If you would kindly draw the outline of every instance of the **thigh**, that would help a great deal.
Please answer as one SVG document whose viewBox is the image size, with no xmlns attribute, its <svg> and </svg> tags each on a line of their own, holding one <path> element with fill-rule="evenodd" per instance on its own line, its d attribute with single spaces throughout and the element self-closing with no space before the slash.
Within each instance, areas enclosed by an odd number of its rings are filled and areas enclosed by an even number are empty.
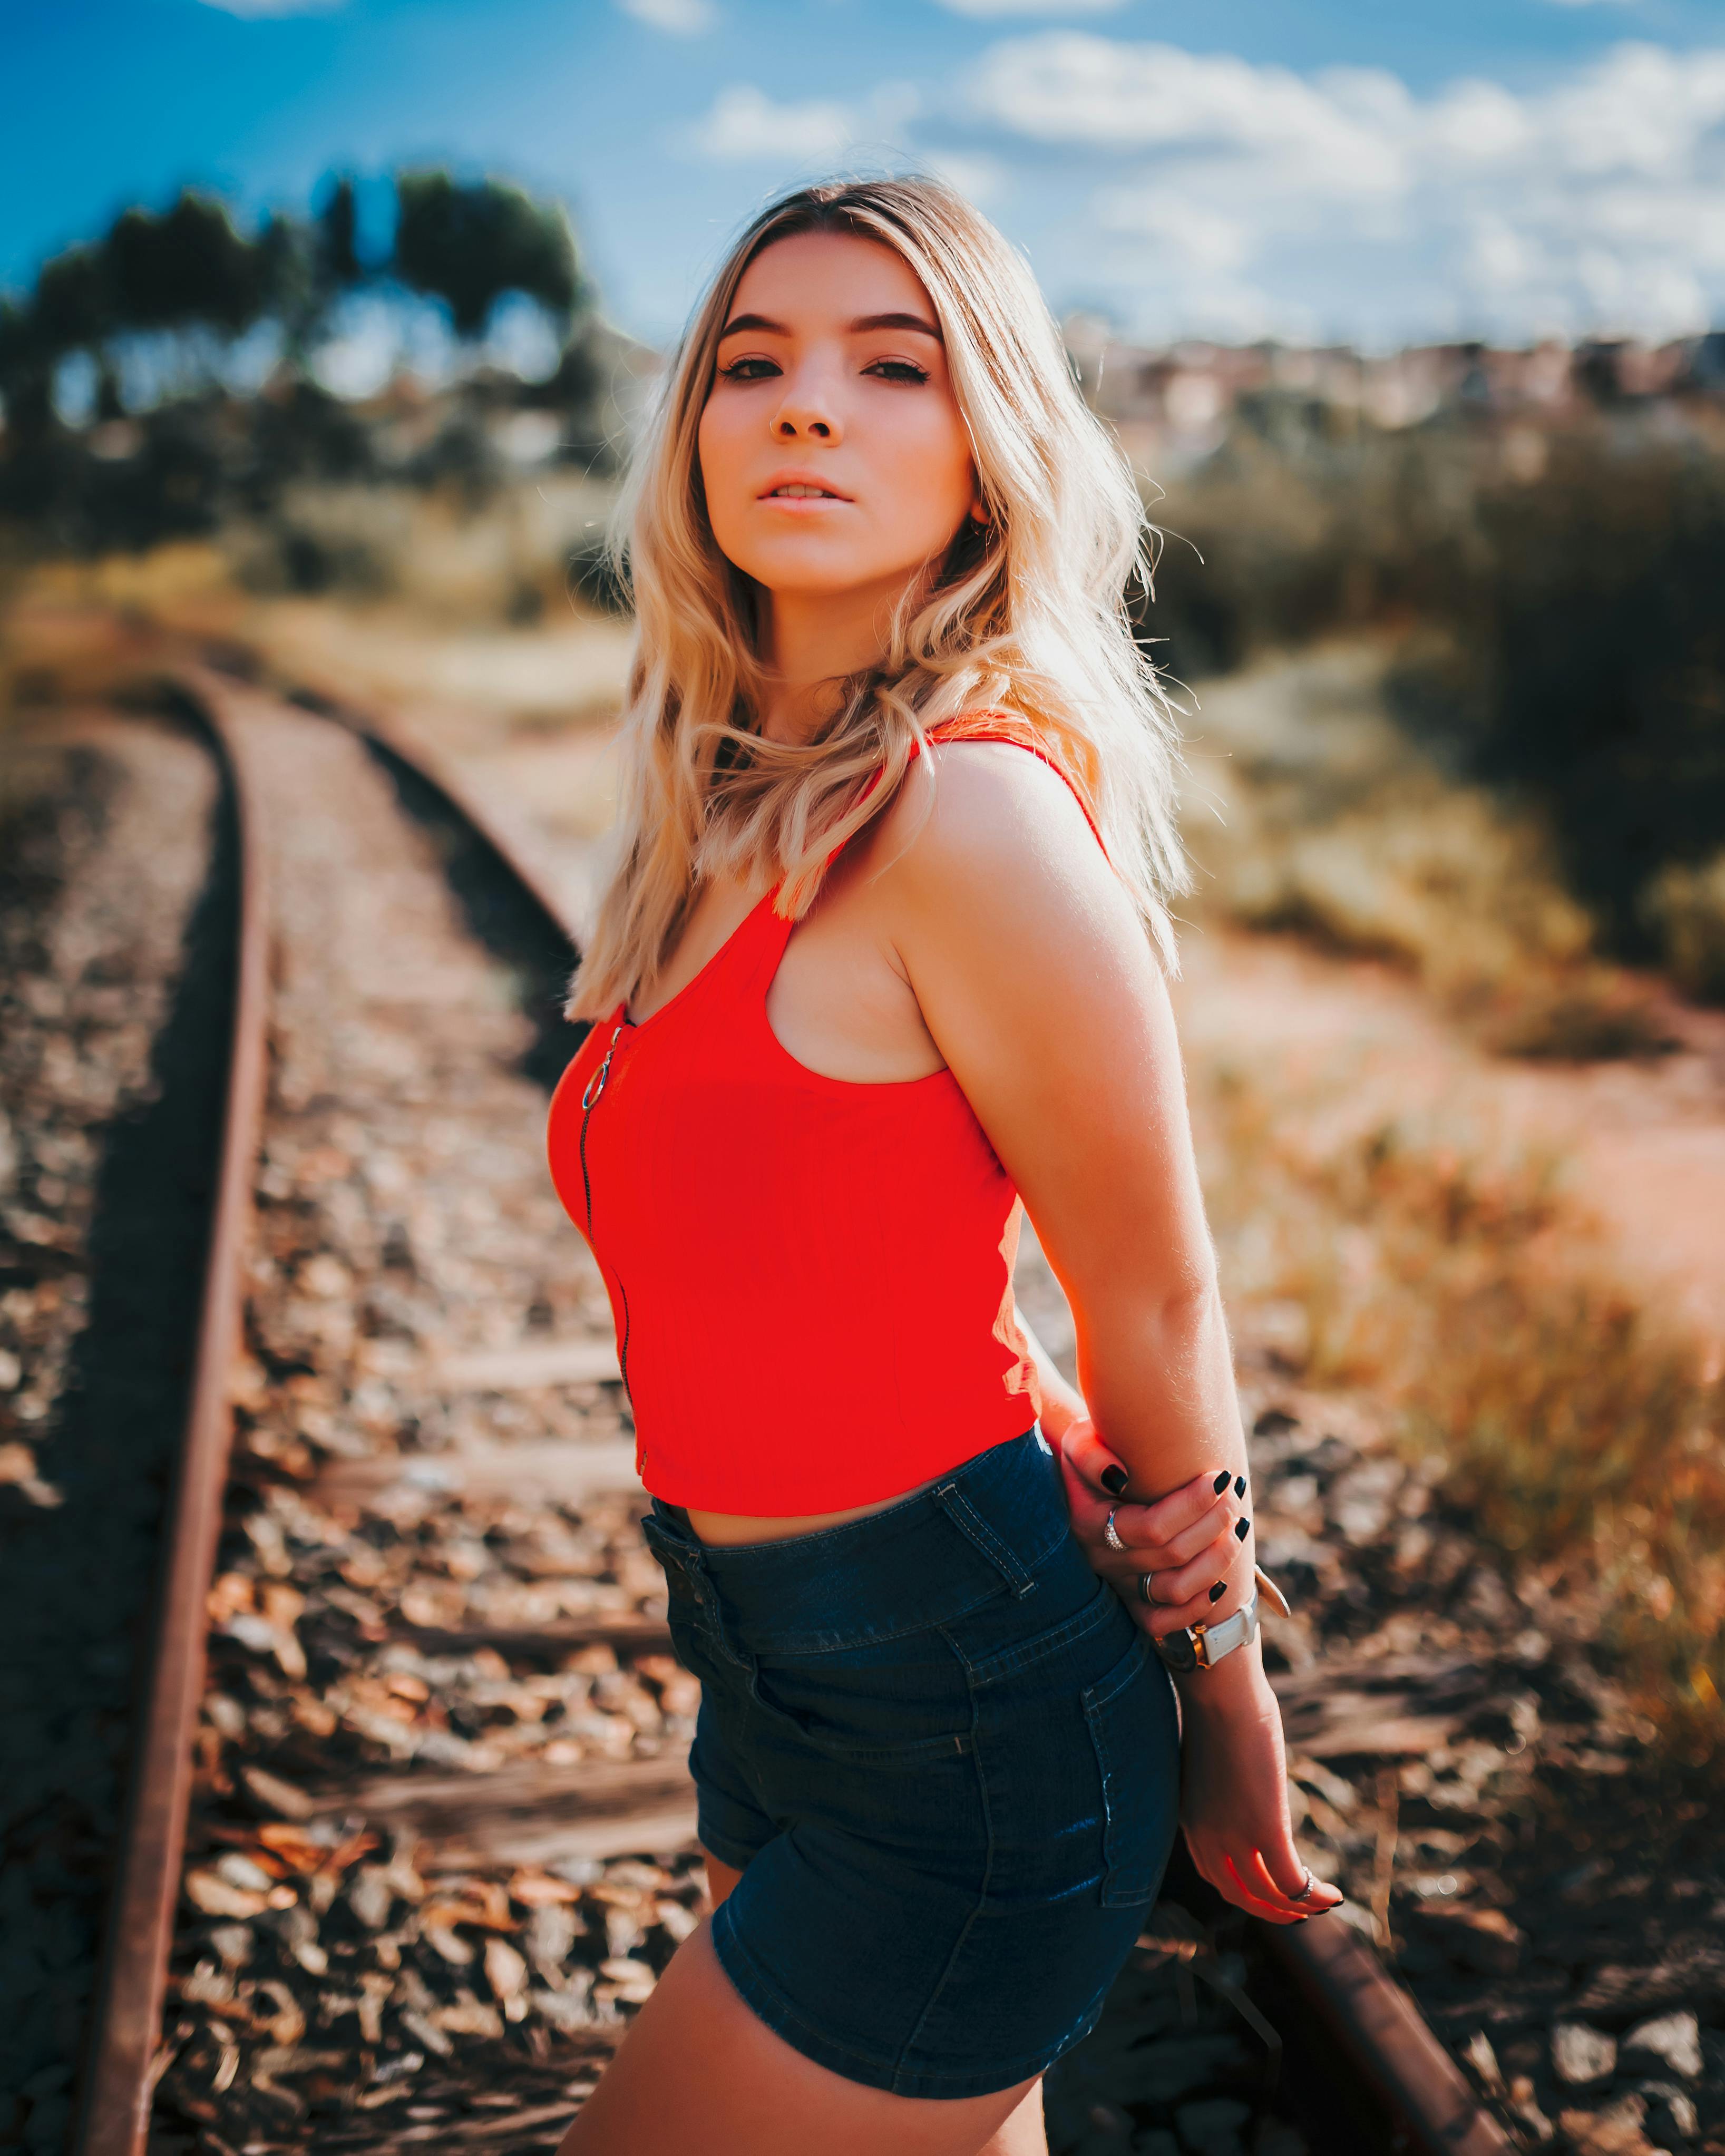
<svg viewBox="0 0 1725 2156">
<path fill-rule="evenodd" d="M 1049 2156 L 1043 2097 L 1043 2080 L 1040 2076 L 1009 2118 L 979 2152 L 979 2156 Z"/>
<path fill-rule="evenodd" d="M 706 1868 L 710 1909 L 716 1909 L 722 1903 L 742 1878 L 741 1869 L 726 1862 L 703 1847 L 702 1853 Z"/>
<path fill-rule="evenodd" d="M 1023 2129 L 1039 2130 L 1034 2079 L 988 2095 L 951 2100 L 902 2097 L 848 2080 L 797 2051 L 757 2018 L 729 1983 L 713 1952 L 705 1923 L 679 1948 L 562 2144 L 563 2156 L 1033 2156 L 1040 2143 Z"/>
</svg>

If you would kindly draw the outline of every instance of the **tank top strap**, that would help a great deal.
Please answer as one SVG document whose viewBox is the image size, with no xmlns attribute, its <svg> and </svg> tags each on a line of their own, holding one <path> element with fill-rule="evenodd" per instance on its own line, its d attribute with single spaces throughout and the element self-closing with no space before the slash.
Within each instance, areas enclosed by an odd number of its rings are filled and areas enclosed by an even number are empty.
<svg viewBox="0 0 1725 2156">
<path fill-rule="evenodd" d="M 1031 722 L 1012 712 L 996 709 L 956 714 L 927 730 L 929 741 L 944 742 L 957 740 L 1000 740 L 1024 749 L 1041 760 L 1063 780 L 1079 804 L 1106 859 L 1109 859 L 1108 848 L 1085 791 L 1073 774 L 1050 750 L 1045 738 Z"/>
<path fill-rule="evenodd" d="M 1071 772 L 1051 752 L 1044 737 L 1031 722 L 1009 711 L 988 709 L 952 715 L 927 729 L 928 741 L 941 743 L 956 740 L 1000 740 L 1027 750 L 1049 766 L 1065 783 L 1081 809 L 1106 859 L 1112 859 L 1087 796 Z M 865 800 L 880 782 L 885 766 L 873 773 L 858 799 Z M 839 840 L 829 852 L 824 866 L 829 867 L 850 840 Z M 912 760 L 921 751 L 920 741 L 911 743 Z"/>
<path fill-rule="evenodd" d="M 725 971 L 733 996 L 749 997 L 775 973 L 795 923 L 779 916 L 774 902 L 782 886 L 783 878 L 768 891 L 738 927 L 721 954 L 726 962 Z"/>
</svg>

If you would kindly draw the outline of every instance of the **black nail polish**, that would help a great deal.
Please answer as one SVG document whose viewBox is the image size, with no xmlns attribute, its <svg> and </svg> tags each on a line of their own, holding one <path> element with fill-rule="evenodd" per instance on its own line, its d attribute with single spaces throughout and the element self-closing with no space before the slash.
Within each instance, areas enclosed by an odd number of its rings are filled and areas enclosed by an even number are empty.
<svg viewBox="0 0 1725 2156">
<path fill-rule="evenodd" d="M 1244 1496 L 1246 1486 L 1245 1478 L 1241 1476 L 1236 1478 L 1235 1484 L 1235 1492 L 1237 1496 Z"/>
<path fill-rule="evenodd" d="M 1226 1581 L 1219 1579 L 1209 1591 L 1209 1600 L 1213 1604 L 1219 1600 L 1226 1591 Z"/>
<path fill-rule="evenodd" d="M 1219 1473 L 1214 1483 L 1213 1487 L 1215 1493 L 1219 1494 L 1226 1489 L 1230 1478 L 1227 1471 L 1224 1470 Z"/>
<path fill-rule="evenodd" d="M 1250 1532 L 1251 1522 L 1249 1518 L 1242 1517 L 1236 1523 L 1234 1532 L 1236 1539 L 1243 1542 Z"/>
<path fill-rule="evenodd" d="M 1125 1491 L 1129 1479 L 1127 1471 L 1117 1465 L 1111 1465 L 1101 1471 L 1100 1479 L 1111 1493 L 1117 1496 Z"/>
</svg>

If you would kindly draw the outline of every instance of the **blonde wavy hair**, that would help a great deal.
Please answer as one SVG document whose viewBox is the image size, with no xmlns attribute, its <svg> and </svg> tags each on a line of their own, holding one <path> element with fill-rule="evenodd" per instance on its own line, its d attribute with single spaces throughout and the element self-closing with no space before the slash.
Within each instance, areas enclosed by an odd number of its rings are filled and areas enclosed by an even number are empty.
<svg viewBox="0 0 1725 2156">
<path fill-rule="evenodd" d="M 1176 967 L 1169 901 L 1188 882 L 1174 814 L 1178 737 L 1169 701 L 1132 634 L 1127 607 L 1133 586 L 1150 587 L 1149 528 L 1126 459 L 1080 395 L 1057 329 L 1026 264 L 974 207 L 933 178 L 840 180 L 797 189 L 762 211 L 737 240 L 691 321 L 634 460 L 612 535 L 614 562 L 633 584 L 637 631 L 620 734 L 618 851 L 569 993 L 568 1016 L 596 1020 L 651 984 L 675 945 L 702 881 L 719 876 L 762 890 L 778 881 L 780 915 L 800 920 L 820 890 L 829 852 L 887 805 L 931 726 L 981 710 L 1010 715 L 1017 732 L 1069 776 L 1086 806 L 1166 967 Z M 920 280 L 935 310 L 990 521 L 967 520 L 944 557 L 909 583 L 877 665 L 835 684 L 836 713 L 806 742 L 773 742 L 758 731 L 768 673 L 759 651 L 759 588 L 720 552 L 706 511 L 696 434 L 738 283 L 751 263 L 774 241 L 811 231 L 861 236 L 893 248 Z"/>
</svg>

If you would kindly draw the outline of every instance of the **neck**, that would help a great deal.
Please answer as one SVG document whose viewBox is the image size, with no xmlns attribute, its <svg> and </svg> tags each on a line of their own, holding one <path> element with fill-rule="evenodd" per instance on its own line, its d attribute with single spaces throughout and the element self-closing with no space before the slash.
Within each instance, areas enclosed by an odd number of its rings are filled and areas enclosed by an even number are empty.
<svg viewBox="0 0 1725 2156">
<path fill-rule="evenodd" d="M 766 595 L 765 649 L 772 674 L 762 714 L 762 732 L 767 738 L 786 742 L 804 743 L 833 716 L 835 683 L 878 662 L 885 648 L 886 623 L 905 586 L 901 578 L 885 586 L 870 584 L 838 593 L 772 593 Z"/>
</svg>

